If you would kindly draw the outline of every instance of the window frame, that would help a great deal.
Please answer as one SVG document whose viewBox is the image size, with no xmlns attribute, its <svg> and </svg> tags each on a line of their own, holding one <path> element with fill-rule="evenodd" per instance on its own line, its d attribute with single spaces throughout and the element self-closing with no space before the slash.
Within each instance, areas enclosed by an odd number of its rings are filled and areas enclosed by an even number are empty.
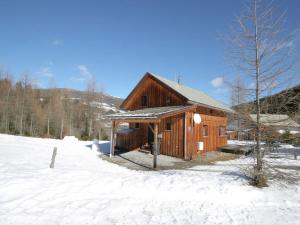
<svg viewBox="0 0 300 225">
<path fill-rule="evenodd" d="M 172 124 L 171 119 L 167 119 L 165 123 L 165 125 L 164 130 L 167 131 L 172 131 Z M 168 126 L 169 124 L 169 128 Z"/>
<path fill-rule="evenodd" d="M 169 106 L 172 104 L 172 97 L 171 96 L 167 96 L 166 99 L 166 105 Z"/>
<path fill-rule="evenodd" d="M 139 129 L 140 127 L 140 123 L 135 123 L 134 126 L 135 129 Z"/>
<path fill-rule="evenodd" d="M 208 137 L 209 136 L 209 132 L 208 125 L 205 124 L 205 126 L 204 124 L 202 130 L 203 128 L 203 132 L 202 133 L 204 138 Z M 206 131 L 206 132 L 205 133 L 205 131 Z"/>
<path fill-rule="evenodd" d="M 223 137 L 226 136 L 226 127 L 224 126 L 219 126 L 218 129 L 218 135 L 219 137 Z M 221 129 L 224 133 L 222 135 Z"/>
<path fill-rule="evenodd" d="M 149 105 L 149 99 L 147 95 L 142 95 L 141 98 L 141 107 L 148 107 Z"/>
</svg>

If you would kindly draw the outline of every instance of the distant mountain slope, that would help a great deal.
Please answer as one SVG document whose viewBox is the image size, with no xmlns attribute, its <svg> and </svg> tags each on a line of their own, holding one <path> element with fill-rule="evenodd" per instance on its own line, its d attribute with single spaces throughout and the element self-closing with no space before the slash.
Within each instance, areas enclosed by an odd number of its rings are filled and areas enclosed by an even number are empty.
<svg viewBox="0 0 300 225">
<path fill-rule="evenodd" d="M 293 117 L 295 119 L 299 122 L 300 122 L 299 113 L 300 115 L 300 85 L 299 85 L 292 87 L 275 94 L 261 98 L 262 112 L 261 110 L 262 113 L 279 114 L 286 114 Z M 256 112 L 255 107 L 255 102 L 252 102 L 248 103 L 244 103 L 233 107 L 234 109 L 238 109 L 243 107 L 248 109 L 249 113 L 254 113 Z"/>
<path fill-rule="evenodd" d="M 118 112 L 120 106 L 123 101 L 123 99 L 118 97 L 112 96 L 106 93 L 101 93 L 100 92 L 96 93 L 96 95 L 99 99 L 99 103 L 102 102 L 102 107 L 105 112 Z M 60 88 L 53 88 L 51 89 L 38 89 L 41 93 L 41 94 L 46 96 L 48 95 L 50 91 L 54 91 L 63 92 L 67 94 L 69 98 L 76 99 L 81 100 L 79 99 L 84 99 L 84 96 L 88 93 L 85 91 L 81 91 L 72 89 Z M 95 106 L 97 105 L 96 103 Z"/>
</svg>

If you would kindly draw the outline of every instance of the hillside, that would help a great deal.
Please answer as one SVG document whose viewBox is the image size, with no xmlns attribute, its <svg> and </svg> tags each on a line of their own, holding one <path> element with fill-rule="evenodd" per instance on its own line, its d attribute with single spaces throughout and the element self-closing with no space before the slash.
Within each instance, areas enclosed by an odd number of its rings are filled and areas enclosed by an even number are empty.
<svg viewBox="0 0 300 225">
<path fill-rule="evenodd" d="M 116 112 L 120 112 L 119 107 L 123 99 L 101 93 L 81 91 L 70 89 L 59 88 L 47 89 L 38 89 L 32 86 L 29 82 L 25 81 L 12 82 L 10 79 L 0 79 L 0 133 L 16 134 L 29 136 L 44 137 L 62 138 L 66 135 L 72 135 L 82 139 L 107 138 L 109 134 L 110 122 L 104 115 Z"/>
<path fill-rule="evenodd" d="M 94 108 L 97 115 L 96 114 L 96 119 L 100 125 L 103 130 L 102 131 L 105 136 L 109 136 L 110 132 L 110 129 L 111 125 L 109 119 L 105 116 L 112 113 L 121 112 L 119 108 L 121 104 L 123 101 L 123 99 L 118 97 L 112 96 L 106 93 L 103 93 L 97 92 L 93 98 L 94 100 L 89 103 L 90 107 Z M 73 102 L 76 101 L 76 102 L 84 105 L 85 104 L 87 92 L 85 91 L 81 91 L 72 89 L 60 88 L 54 88 L 52 89 L 38 89 L 40 92 L 41 96 L 45 96 L 46 99 L 48 95 L 49 97 L 50 92 L 55 93 L 60 93 L 60 94 L 65 96 L 65 100 L 66 99 Z"/>
<path fill-rule="evenodd" d="M 123 100 L 122 98 L 112 96 L 106 93 L 98 93 L 100 92 L 96 93 L 96 96 L 103 101 L 103 107 L 107 113 L 109 111 L 115 112 L 119 111 L 119 107 L 121 104 Z M 81 91 L 72 89 L 60 88 L 54 88 L 52 89 L 38 89 L 41 93 L 42 95 L 47 96 L 48 96 L 49 92 L 54 91 L 55 93 L 55 91 L 68 93 L 69 98 L 76 99 L 83 99 L 86 94 L 86 91 Z"/>
<path fill-rule="evenodd" d="M 299 111 L 300 113 L 300 85 L 298 85 L 291 88 L 289 88 L 273 95 L 268 96 L 261 98 L 262 112 L 261 110 L 262 113 L 279 114 L 285 114 L 289 115 L 295 119 L 299 122 L 300 122 Z M 256 112 L 255 107 L 255 100 L 254 102 L 246 103 L 241 104 L 233 107 L 235 110 L 239 109 L 244 112 L 246 108 L 248 112 L 254 113 Z"/>
</svg>

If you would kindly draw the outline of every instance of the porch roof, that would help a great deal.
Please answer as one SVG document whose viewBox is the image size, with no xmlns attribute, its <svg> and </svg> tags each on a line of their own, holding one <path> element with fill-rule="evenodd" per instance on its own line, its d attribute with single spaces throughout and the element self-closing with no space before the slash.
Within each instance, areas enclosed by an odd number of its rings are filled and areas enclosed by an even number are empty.
<svg viewBox="0 0 300 225">
<path fill-rule="evenodd" d="M 185 112 L 191 109 L 195 108 L 196 107 L 192 105 L 187 106 L 182 105 L 178 106 L 168 106 L 164 107 L 146 108 L 141 109 L 132 111 L 127 111 L 125 112 L 108 115 L 107 117 L 113 120 L 142 119 L 158 119 L 166 117 Z"/>
</svg>

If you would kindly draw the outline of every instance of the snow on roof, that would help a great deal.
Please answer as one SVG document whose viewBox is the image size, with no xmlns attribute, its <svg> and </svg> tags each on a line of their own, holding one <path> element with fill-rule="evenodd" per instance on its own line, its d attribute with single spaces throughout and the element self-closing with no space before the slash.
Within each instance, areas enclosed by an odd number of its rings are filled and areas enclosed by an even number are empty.
<svg viewBox="0 0 300 225">
<path fill-rule="evenodd" d="M 271 126 L 286 127 L 291 127 L 300 128 L 300 125 L 289 117 L 288 115 L 282 114 L 260 114 L 260 119 L 261 123 L 267 126 Z M 250 116 L 253 121 L 256 122 L 257 115 L 255 114 L 251 114 Z"/>
<path fill-rule="evenodd" d="M 119 118 L 158 118 L 164 114 L 184 110 L 189 108 L 192 106 L 185 106 L 179 105 L 181 106 L 169 106 L 163 107 L 147 108 L 131 111 L 127 111 L 125 112 L 108 115 L 107 117 L 116 119 Z"/>
<path fill-rule="evenodd" d="M 234 111 L 228 106 L 214 99 L 203 92 L 183 85 L 176 82 L 154 74 L 152 73 L 148 73 L 151 75 L 162 82 L 166 85 L 186 98 L 193 103 L 196 103 L 205 105 L 210 106 L 214 108 L 220 109 L 227 112 L 234 113 Z"/>
</svg>

